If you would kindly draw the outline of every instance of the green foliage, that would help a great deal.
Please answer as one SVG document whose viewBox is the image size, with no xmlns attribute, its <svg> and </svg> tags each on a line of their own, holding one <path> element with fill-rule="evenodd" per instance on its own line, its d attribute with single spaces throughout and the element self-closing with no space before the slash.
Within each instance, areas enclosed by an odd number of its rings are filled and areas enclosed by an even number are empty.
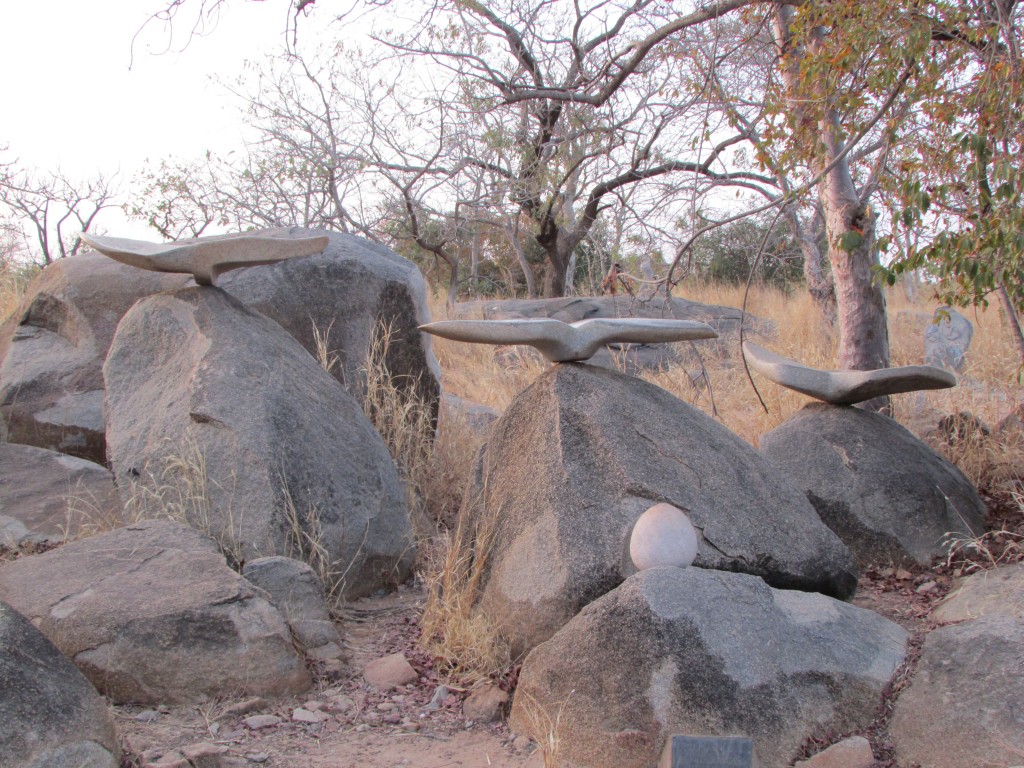
<svg viewBox="0 0 1024 768">
<path fill-rule="evenodd" d="M 732 284 L 745 283 L 757 260 L 754 282 L 784 289 L 800 284 L 803 278 L 803 258 L 786 227 L 777 226 L 769 236 L 759 260 L 757 256 L 771 219 L 763 216 L 743 219 L 711 231 L 697 240 L 692 247 L 692 268 L 698 275 L 710 281 Z"/>
</svg>

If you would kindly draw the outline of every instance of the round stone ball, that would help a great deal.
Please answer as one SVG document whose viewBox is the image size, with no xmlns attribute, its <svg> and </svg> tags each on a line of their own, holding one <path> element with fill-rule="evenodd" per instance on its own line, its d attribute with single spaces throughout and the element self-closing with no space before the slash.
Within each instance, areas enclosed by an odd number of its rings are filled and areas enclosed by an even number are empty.
<svg viewBox="0 0 1024 768">
<path fill-rule="evenodd" d="M 646 510 L 639 518 L 634 526 L 630 540 L 630 556 L 637 568 L 643 570 L 658 566 L 672 566 L 682 568 L 692 564 L 698 552 L 698 536 L 687 515 L 676 507 L 666 503 L 659 503 Z"/>
</svg>

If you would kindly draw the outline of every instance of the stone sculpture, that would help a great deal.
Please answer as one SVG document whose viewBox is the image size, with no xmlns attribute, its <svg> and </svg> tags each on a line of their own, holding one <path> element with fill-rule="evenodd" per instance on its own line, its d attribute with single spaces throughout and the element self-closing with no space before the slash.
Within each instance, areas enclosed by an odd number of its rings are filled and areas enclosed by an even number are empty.
<svg viewBox="0 0 1024 768">
<path fill-rule="evenodd" d="M 421 331 L 458 341 L 504 345 L 530 345 L 548 360 L 554 362 L 582 361 L 591 357 L 603 346 L 610 343 L 652 343 L 715 338 L 718 334 L 706 323 L 683 320 L 634 318 L 597 318 L 568 323 L 559 320 L 540 318 L 501 320 L 462 320 L 440 321 L 420 326 Z"/>
<path fill-rule="evenodd" d="M 956 387 L 956 377 L 948 371 L 929 365 L 899 367 L 867 371 L 836 371 L 817 369 L 779 355 L 750 342 L 743 342 L 744 356 L 750 368 L 777 384 L 833 405 L 850 405 L 882 396 L 921 390 Z"/>
<path fill-rule="evenodd" d="M 665 503 L 660 503 L 652 506 L 641 515 L 634 526 L 631 534 L 629 546 L 631 559 L 640 571 L 659 566 L 688 567 L 693 563 L 698 553 L 699 543 L 697 534 L 687 515 L 675 506 Z"/>
<path fill-rule="evenodd" d="M 149 271 L 191 274 L 198 285 L 213 286 L 218 275 L 232 269 L 271 264 L 288 259 L 315 254 L 326 249 L 329 239 L 325 236 L 305 238 L 286 238 L 244 235 L 235 235 L 192 242 L 185 241 L 162 244 L 117 237 L 104 237 L 83 233 L 82 240 L 96 250 L 114 260 Z"/>
<path fill-rule="evenodd" d="M 931 323 L 925 331 L 924 340 L 926 362 L 961 374 L 966 364 L 966 355 L 972 339 L 974 330 L 970 321 L 950 307 L 944 306 L 935 310 Z"/>
</svg>

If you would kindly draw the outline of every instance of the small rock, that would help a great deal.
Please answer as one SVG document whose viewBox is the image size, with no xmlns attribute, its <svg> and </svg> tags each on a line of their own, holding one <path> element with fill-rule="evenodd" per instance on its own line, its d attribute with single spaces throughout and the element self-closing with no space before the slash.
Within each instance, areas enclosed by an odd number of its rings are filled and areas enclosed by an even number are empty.
<svg viewBox="0 0 1024 768">
<path fill-rule="evenodd" d="M 265 762 L 269 759 L 269 754 L 264 752 L 259 753 L 255 753 L 247 754 L 245 756 L 248 761 L 257 764 L 261 764 Z"/>
<path fill-rule="evenodd" d="M 274 715 L 253 715 L 243 720 L 243 724 L 248 728 L 252 730 L 257 730 L 278 725 L 282 722 L 282 718 Z"/>
<path fill-rule="evenodd" d="M 382 702 L 376 706 L 376 709 L 383 712 L 388 712 L 396 709 L 396 705 L 390 702 Z"/>
<path fill-rule="evenodd" d="M 487 683 L 471 692 L 463 704 L 463 716 L 468 720 L 467 725 L 474 721 L 485 723 L 493 722 L 501 718 L 502 711 L 509 699 L 508 693 L 492 683 Z"/>
<path fill-rule="evenodd" d="M 391 689 L 414 682 L 418 679 L 418 675 L 408 662 L 402 653 L 396 653 L 375 660 L 367 664 L 362 671 L 363 678 L 371 685 L 379 689 Z"/>
<path fill-rule="evenodd" d="M 515 751 L 520 753 L 533 751 L 533 743 L 531 739 L 524 735 L 518 735 L 513 741 L 512 746 Z"/>
<path fill-rule="evenodd" d="M 916 588 L 915 591 L 918 594 L 927 594 L 934 591 L 939 585 L 934 581 L 930 580 L 923 583 Z"/>
<path fill-rule="evenodd" d="M 178 751 L 174 751 L 164 754 L 160 759 L 155 762 L 147 764 L 146 768 L 193 768 L 188 760 Z"/>
<path fill-rule="evenodd" d="M 181 752 L 193 768 L 222 768 L 221 763 L 221 759 L 228 751 L 226 747 L 220 746 L 214 744 L 203 742 L 181 748 Z"/>
<path fill-rule="evenodd" d="M 318 700 L 310 700 L 303 703 L 303 708 L 310 711 L 318 711 L 322 710 L 326 706 L 325 702 Z"/>
<path fill-rule="evenodd" d="M 435 690 L 429 703 L 427 704 L 426 709 L 433 711 L 438 709 L 445 704 L 449 696 L 448 688 L 444 685 L 439 685 Z"/>
<path fill-rule="evenodd" d="M 316 711 L 312 711 L 302 708 L 296 708 L 292 714 L 292 720 L 298 722 L 315 724 L 330 719 L 330 715 L 324 712 Z"/>
<path fill-rule="evenodd" d="M 360 724 L 355 727 L 355 731 L 360 732 L 364 732 L 370 728 L 371 727 L 367 724 L 364 723 Z"/>
<path fill-rule="evenodd" d="M 419 731 L 420 727 L 419 723 L 412 721 L 406 720 L 401 723 L 402 730 L 409 732 L 414 732 Z"/>
<path fill-rule="evenodd" d="M 262 709 L 267 706 L 266 700 L 260 697 L 252 697 L 227 706 L 220 716 L 216 719 L 223 720 L 243 716 Z"/>
<path fill-rule="evenodd" d="M 871 768 L 875 761 L 869 741 L 865 738 L 860 736 L 854 736 L 839 742 L 806 760 L 796 762 L 795 768 Z"/>
<path fill-rule="evenodd" d="M 355 705 L 352 699 L 346 696 L 336 696 L 327 701 L 324 707 L 325 710 L 332 713 L 346 713 L 352 710 Z"/>
<path fill-rule="evenodd" d="M 155 710 L 144 710 L 136 715 L 133 719 L 138 722 L 149 723 L 156 721 L 160 714 Z"/>
<path fill-rule="evenodd" d="M 402 718 L 398 713 L 391 713 L 384 716 L 383 723 L 395 725 L 400 723 Z"/>
</svg>

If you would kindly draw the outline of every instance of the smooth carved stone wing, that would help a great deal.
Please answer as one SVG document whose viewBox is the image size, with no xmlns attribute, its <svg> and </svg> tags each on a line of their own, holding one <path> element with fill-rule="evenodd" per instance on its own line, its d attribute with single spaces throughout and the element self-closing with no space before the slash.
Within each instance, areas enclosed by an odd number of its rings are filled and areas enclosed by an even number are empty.
<svg viewBox="0 0 1024 768">
<path fill-rule="evenodd" d="M 652 343 L 714 338 L 718 335 L 710 326 L 702 322 L 681 320 L 632 318 L 593 318 L 569 324 L 558 320 L 546 318 L 528 318 L 500 320 L 461 320 L 439 321 L 420 326 L 421 331 L 458 341 L 503 345 L 528 345 L 534 347 L 547 359 L 553 362 L 581 361 L 590 358 L 604 345 L 611 343 Z"/>
<path fill-rule="evenodd" d="M 99 252 L 119 262 L 150 271 L 191 274 L 198 285 L 213 285 L 217 275 L 232 269 L 271 264 L 288 259 L 315 254 L 326 249 L 328 242 L 327 236 L 304 238 L 281 238 L 245 235 L 188 242 L 175 242 L 163 244 L 124 238 L 106 237 L 83 233 L 82 240 Z"/>
<path fill-rule="evenodd" d="M 946 370 L 928 365 L 908 366 L 867 371 L 836 371 L 816 369 L 781 356 L 750 342 L 743 342 L 743 352 L 749 367 L 779 385 L 831 404 L 850 405 L 881 396 L 923 390 L 956 387 L 956 377 Z"/>
</svg>

